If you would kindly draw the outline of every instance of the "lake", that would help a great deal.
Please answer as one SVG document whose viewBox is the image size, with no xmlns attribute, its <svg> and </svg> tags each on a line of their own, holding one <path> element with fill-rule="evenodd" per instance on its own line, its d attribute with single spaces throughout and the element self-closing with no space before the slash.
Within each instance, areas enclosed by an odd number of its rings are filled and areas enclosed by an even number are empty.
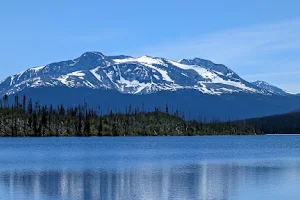
<svg viewBox="0 0 300 200">
<path fill-rule="evenodd" d="M 128 137 L 106 138 L 0 138 L 0 199 L 57 200 L 83 200 L 105 199 L 112 200 L 116 199 L 127 200 L 162 200 L 166 199 L 191 200 L 195 199 L 202 200 L 264 200 L 268 199 L 277 200 L 300 200 L 300 136 L 279 136 L 236 136 L 186 137 Z"/>
</svg>

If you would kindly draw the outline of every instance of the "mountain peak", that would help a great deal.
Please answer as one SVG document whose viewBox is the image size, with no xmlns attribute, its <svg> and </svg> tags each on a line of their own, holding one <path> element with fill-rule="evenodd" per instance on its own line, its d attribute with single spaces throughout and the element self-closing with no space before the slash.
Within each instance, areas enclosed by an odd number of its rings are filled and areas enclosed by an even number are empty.
<svg viewBox="0 0 300 200">
<path fill-rule="evenodd" d="M 79 58 L 75 59 L 77 60 L 95 60 L 99 59 L 104 60 L 108 59 L 105 55 L 100 52 L 92 51 L 88 52 L 83 53 Z"/>
<path fill-rule="evenodd" d="M 199 63 L 197 64 L 201 63 L 205 63 L 208 64 L 206 63 L 215 64 L 215 65 L 217 64 L 209 60 L 204 59 L 197 57 L 196 57 L 192 59 L 182 59 L 177 62 L 179 62 L 183 64 L 192 64 Z"/>
<path fill-rule="evenodd" d="M 111 59 L 100 52 L 92 51 L 89 52 L 86 52 L 76 59 L 72 61 L 74 61 L 74 63 L 69 66 L 76 70 L 90 70 L 95 68 L 99 66 L 106 66 L 113 62 Z"/>
<path fill-rule="evenodd" d="M 94 51 L 89 51 L 84 53 L 80 56 L 82 57 L 91 56 L 103 56 L 105 55 L 100 52 Z"/>
<path fill-rule="evenodd" d="M 270 85 L 270 86 L 272 85 L 268 83 L 268 82 L 260 80 L 258 80 L 254 82 L 251 83 L 255 84 L 266 85 Z"/>
<path fill-rule="evenodd" d="M 259 81 L 252 82 L 252 84 L 271 93 L 273 94 L 286 96 L 293 95 L 295 94 L 290 92 L 289 92 L 280 88 L 269 83 L 265 81 L 257 80 Z"/>
</svg>

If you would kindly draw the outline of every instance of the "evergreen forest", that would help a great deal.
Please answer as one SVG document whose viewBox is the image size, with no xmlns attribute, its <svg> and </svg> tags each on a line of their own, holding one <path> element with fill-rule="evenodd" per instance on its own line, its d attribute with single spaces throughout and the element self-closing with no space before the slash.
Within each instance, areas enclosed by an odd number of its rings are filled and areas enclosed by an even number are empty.
<svg viewBox="0 0 300 200">
<path fill-rule="evenodd" d="M 74 136 L 78 137 L 85 136 L 185 136 L 208 135 L 242 135 L 263 134 L 261 127 L 258 129 L 255 124 L 246 121 L 226 122 L 214 121 L 206 122 L 206 120 L 186 120 L 185 114 L 178 110 L 170 112 L 167 104 L 165 108 L 156 108 L 152 111 L 144 111 L 144 108 L 133 108 L 129 105 L 124 113 L 111 110 L 104 113 L 99 106 L 97 109 L 91 108 L 87 104 L 74 107 L 65 107 L 62 105 L 57 106 L 47 105 L 42 105 L 38 102 L 34 102 L 25 96 L 14 96 L 14 100 L 6 94 L 0 101 L 0 137 L 43 137 L 54 136 L 58 137 L 65 136 Z"/>
</svg>

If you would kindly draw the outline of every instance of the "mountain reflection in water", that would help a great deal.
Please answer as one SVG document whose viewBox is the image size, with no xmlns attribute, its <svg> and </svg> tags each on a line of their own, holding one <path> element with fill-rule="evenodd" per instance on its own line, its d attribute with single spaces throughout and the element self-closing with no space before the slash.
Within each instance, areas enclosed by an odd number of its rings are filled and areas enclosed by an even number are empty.
<svg viewBox="0 0 300 200">
<path fill-rule="evenodd" d="M 219 164 L 187 165 L 168 168 L 153 168 L 136 170 L 128 169 L 121 169 L 107 170 L 107 169 L 75 171 L 64 170 L 54 171 L 42 171 L 38 172 L 30 171 L 8 171 L 0 173 L 1 194 L 4 198 L 11 199 L 25 198 L 30 199 L 83 199 L 87 200 L 92 199 L 194 199 L 208 200 L 233 199 L 237 192 L 245 187 L 249 188 L 263 188 L 267 185 L 272 185 L 276 188 L 296 172 L 300 176 L 300 163 L 295 162 L 288 165 L 281 166 L 280 163 L 269 167 L 267 163 L 262 165 L 254 164 L 249 165 Z"/>
</svg>

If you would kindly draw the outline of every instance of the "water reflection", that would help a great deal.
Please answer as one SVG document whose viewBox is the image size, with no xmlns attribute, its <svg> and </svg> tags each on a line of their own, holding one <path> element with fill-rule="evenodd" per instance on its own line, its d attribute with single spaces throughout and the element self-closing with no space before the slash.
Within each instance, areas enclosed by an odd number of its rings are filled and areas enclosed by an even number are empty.
<svg viewBox="0 0 300 200">
<path fill-rule="evenodd" d="M 6 199 L 73 199 L 77 200 L 104 199 L 183 199 L 224 200 L 229 199 L 239 193 L 242 188 L 249 187 L 259 188 L 264 187 L 271 187 L 282 184 L 291 177 L 300 177 L 300 163 L 294 163 L 286 165 L 258 165 L 214 164 L 192 165 L 143 169 L 107 169 L 75 171 L 66 170 L 48 171 L 8 171 L 0 173 L 0 195 Z"/>
</svg>

